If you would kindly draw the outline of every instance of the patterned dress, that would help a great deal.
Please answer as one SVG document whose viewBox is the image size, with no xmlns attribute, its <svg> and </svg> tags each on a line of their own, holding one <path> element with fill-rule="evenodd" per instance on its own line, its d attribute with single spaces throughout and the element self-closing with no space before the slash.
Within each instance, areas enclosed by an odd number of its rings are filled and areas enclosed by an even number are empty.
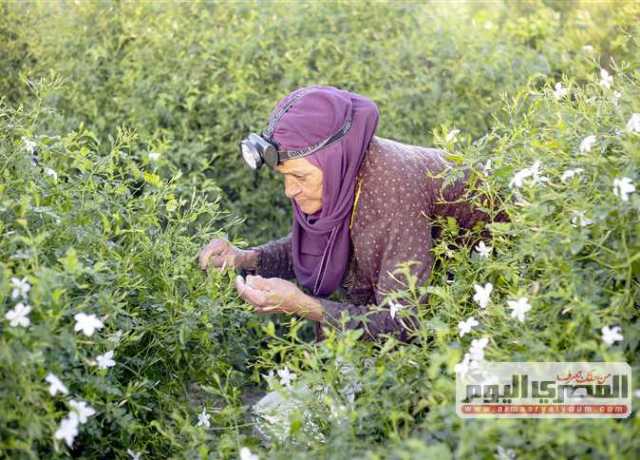
<svg viewBox="0 0 640 460">
<path fill-rule="evenodd" d="M 416 277 L 419 286 L 428 282 L 434 262 L 431 252 L 433 241 L 441 233 L 433 221 L 438 217 L 450 217 L 455 219 L 461 229 L 476 229 L 475 238 L 490 236 L 484 226 L 490 216 L 473 205 L 466 186 L 471 170 L 458 168 L 446 159 L 446 153 L 440 150 L 409 145 L 375 136 L 370 144 L 358 175 L 360 192 L 355 203 L 350 236 L 352 249 L 348 266 L 338 292 L 344 301 L 318 298 L 325 311 L 324 322 L 315 324 L 316 341 L 324 340 L 323 327 L 332 327 L 364 330 L 363 338 L 371 340 L 382 334 L 391 334 L 403 341 L 411 341 L 411 332 L 417 325 L 415 308 L 401 300 L 385 302 L 385 294 L 407 286 L 404 276 L 394 271 L 400 263 L 410 262 L 410 270 Z M 256 275 L 295 279 L 291 250 L 291 233 L 285 237 L 253 248 L 258 251 Z M 506 220 L 506 214 L 498 214 L 495 220 Z M 474 235 L 463 237 L 461 241 L 466 244 Z"/>
</svg>

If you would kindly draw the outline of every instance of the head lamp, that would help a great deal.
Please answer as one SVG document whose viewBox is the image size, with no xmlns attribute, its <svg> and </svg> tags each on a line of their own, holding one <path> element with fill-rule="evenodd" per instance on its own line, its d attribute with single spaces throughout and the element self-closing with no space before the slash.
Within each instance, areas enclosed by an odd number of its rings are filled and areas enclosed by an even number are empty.
<svg viewBox="0 0 640 460">
<path fill-rule="evenodd" d="M 273 168 L 279 163 L 279 157 L 277 147 L 274 143 L 267 140 L 263 137 L 252 132 L 247 138 L 240 142 L 240 146 L 242 157 L 245 162 L 251 169 L 256 170 L 266 163 Z"/>
<path fill-rule="evenodd" d="M 248 137 L 240 142 L 240 148 L 242 157 L 246 164 L 253 170 L 257 170 L 265 163 L 272 168 L 289 159 L 301 158 L 312 154 L 321 149 L 330 145 L 339 140 L 348 133 L 352 124 L 352 119 L 350 116 L 345 122 L 341 129 L 338 132 L 322 141 L 299 150 L 280 150 L 276 142 L 272 139 L 268 137 L 268 131 L 260 135 L 251 132 Z"/>
</svg>

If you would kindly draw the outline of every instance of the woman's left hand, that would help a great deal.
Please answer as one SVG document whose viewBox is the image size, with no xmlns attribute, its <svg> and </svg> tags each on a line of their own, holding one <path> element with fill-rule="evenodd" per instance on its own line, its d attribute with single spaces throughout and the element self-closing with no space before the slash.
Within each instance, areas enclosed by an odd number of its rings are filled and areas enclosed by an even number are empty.
<svg viewBox="0 0 640 460">
<path fill-rule="evenodd" d="M 309 312 L 309 297 L 293 283 L 280 278 L 264 278 L 260 276 L 248 275 L 245 281 L 241 276 L 236 276 L 235 285 L 237 290 L 241 298 L 255 307 L 257 313 L 263 314 L 270 313 L 279 313 L 295 314 L 300 316 L 307 317 Z"/>
</svg>

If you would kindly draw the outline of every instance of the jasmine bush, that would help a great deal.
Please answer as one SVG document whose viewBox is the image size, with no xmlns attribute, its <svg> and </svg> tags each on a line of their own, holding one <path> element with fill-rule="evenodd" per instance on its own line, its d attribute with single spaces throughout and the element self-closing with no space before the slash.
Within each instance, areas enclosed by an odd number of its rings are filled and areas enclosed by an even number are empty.
<svg viewBox="0 0 640 460">
<path fill-rule="evenodd" d="M 638 45 L 640 10 L 633 1 L 605 5 L 529 2 L 500 8 L 473 3 L 450 9 L 437 4 L 294 3 L 174 4 L 140 3 L 4 4 L 1 18 L 0 196 L 0 455 L 15 458 L 166 458 L 249 458 L 253 453 L 265 458 L 635 458 L 640 451 L 637 410 L 623 420 L 463 420 L 455 415 L 455 372 L 479 356 L 498 361 L 627 361 L 638 381 L 640 242 L 640 103 Z M 429 303 L 417 305 L 422 325 L 415 344 L 401 346 L 393 339 L 368 344 L 358 340 L 359 332 L 329 332 L 325 343 L 311 344 L 308 323 L 294 318 L 259 318 L 235 296 L 232 272 L 203 274 L 194 263 L 197 250 L 213 236 L 225 234 L 240 246 L 262 242 L 287 230 L 290 212 L 275 176 L 249 174 L 238 161 L 237 142 L 243 133 L 261 127 L 276 100 L 295 87 L 312 83 L 334 84 L 370 96 L 381 108 L 380 136 L 447 149 L 452 160 L 474 168 L 473 183 L 494 201 L 489 213 L 503 208 L 511 222 L 488 225 L 493 239 L 484 247 L 462 247 L 455 221 L 442 222 L 443 233 L 433 250 L 436 263 L 430 282 L 396 294 L 410 300 L 428 292 Z M 250 405 L 267 390 L 279 390 L 288 399 L 298 383 L 308 388 L 302 408 L 291 412 L 285 441 L 264 445 L 254 427 Z"/>
</svg>

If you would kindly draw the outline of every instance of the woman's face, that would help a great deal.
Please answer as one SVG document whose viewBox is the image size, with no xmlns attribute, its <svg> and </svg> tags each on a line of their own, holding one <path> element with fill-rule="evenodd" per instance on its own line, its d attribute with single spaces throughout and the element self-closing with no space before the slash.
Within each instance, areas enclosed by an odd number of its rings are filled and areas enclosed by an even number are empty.
<svg viewBox="0 0 640 460">
<path fill-rule="evenodd" d="M 314 165 L 304 158 L 286 160 L 274 168 L 283 175 L 285 183 L 285 193 L 288 198 L 295 200 L 299 208 L 306 214 L 313 214 L 322 208 L 323 176 L 322 170 Z"/>
</svg>

